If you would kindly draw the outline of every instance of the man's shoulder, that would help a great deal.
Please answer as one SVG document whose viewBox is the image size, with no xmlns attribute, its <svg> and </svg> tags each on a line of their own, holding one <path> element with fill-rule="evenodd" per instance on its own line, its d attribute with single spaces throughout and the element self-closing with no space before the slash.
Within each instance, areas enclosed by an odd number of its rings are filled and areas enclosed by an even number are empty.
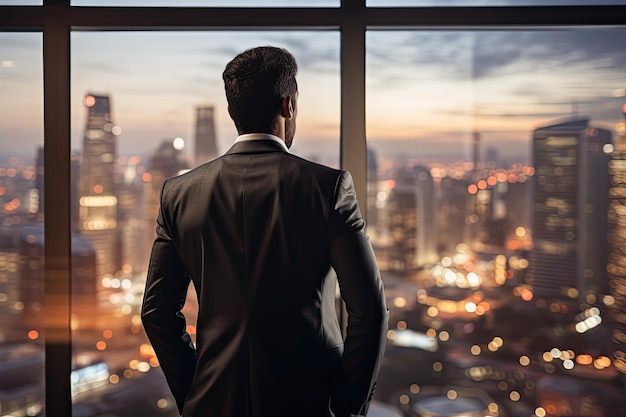
<svg viewBox="0 0 626 417">
<path fill-rule="evenodd" d="M 325 174 L 331 176 L 338 176 L 344 171 L 334 168 L 330 167 L 314 161 L 309 160 L 293 154 L 287 154 L 289 158 L 293 163 L 298 165 L 302 169 L 321 174 Z"/>
<path fill-rule="evenodd" d="M 186 185 L 190 185 L 205 177 L 209 172 L 218 170 L 221 163 L 222 156 L 204 163 L 194 168 L 186 170 L 173 177 L 167 178 L 164 184 L 164 189 L 168 188 L 171 189 L 183 187 Z"/>
</svg>

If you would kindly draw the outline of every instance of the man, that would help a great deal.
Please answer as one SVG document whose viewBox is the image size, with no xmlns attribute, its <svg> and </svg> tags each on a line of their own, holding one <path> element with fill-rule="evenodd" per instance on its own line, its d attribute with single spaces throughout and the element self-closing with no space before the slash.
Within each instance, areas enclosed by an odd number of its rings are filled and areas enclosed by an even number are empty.
<svg viewBox="0 0 626 417">
<path fill-rule="evenodd" d="M 183 417 L 318 417 L 366 415 L 386 340 L 387 316 L 382 282 L 357 204 L 350 173 L 315 164 L 288 153 L 294 136 L 297 111 L 296 59 L 284 49 L 263 46 L 243 52 L 227 64 L 223 76 L 229 111 L 240 136 L 226 154 L 164 184 L 143 303 L 142 317 L 144 326 Z M 196 288 L 199 304 L 196 347 L 192 344 L 182 312 L 190 279 Z M 343 344 L 334 305 L 336 279 L 328 273 L 334 267 L 348 312 L 347 337 Z"/>
</svg>

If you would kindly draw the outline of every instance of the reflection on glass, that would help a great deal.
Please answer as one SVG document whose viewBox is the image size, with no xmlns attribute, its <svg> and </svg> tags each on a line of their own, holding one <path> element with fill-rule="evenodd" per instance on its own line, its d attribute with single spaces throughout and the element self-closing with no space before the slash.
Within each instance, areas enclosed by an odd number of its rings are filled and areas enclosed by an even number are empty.
<svg viewBox="0 0 626 417">
<path fill-rule="evenodd" d="M 0 414 L 21 416 L 28 415 L 41 415 L 44 399 L 44 334 L 43 311 L 44 290 L 43 233 L 44 229 L 43 184 L 43 98 L 42 37 L 40 33 L 0 33 L 0 141 L 0 239 Z"/>
<path fill-rule="evenodd" d="M 339 160 L 339 37 L 337 32 L 303 32 L 117 33 L 73 32 L 72 37 L 72 181 L 72 317 L 74 367 L 72 378 L 74 416 L 116 415 L 133 417 L 147 415 L 177 416 L 176 407 L 141 325 L 139 314 L 150 250 L 154 238 L 159 195 L 164 181 L 226 152 L 238 135 L 228 115 L 221 75 L 226 63 L 238 53 L 251 47 L 269 44 L 288 48 L 299 62 L 298 128 L 291 152 L 337 168 Z M 198 305 L 192 287 L 184 310 L 190 334 L 194 336 Z"/>
<path fill-rule="evenodd" d="M 367 38 L 368 227 L 386 285 L 391 313 L 388 351 L 375 397 L 413 415 L 425 416 L 450 406 L 461 415 L 585 415 L 624 414 L 623 383 L 626 372 L 626 256 L 623 230 L 626 220 L 625 166 L 626 80 L 623 70 L 626 48 L 619 40 L 626 34 L 625 27 L 601 30 L 369 32 Z"/>
<path fill-rule="evenodd" d="M 183 0 L 181 1 L 173 0 L 76 0 L 71 0 L 71 5 L 80 6 L 119 6 L 123 7 L 130 6 L 141 6 L 146 7 L 150 6 L 169 7 L 270 7 L 339 7 L 339 0 Z"/>
</svg>

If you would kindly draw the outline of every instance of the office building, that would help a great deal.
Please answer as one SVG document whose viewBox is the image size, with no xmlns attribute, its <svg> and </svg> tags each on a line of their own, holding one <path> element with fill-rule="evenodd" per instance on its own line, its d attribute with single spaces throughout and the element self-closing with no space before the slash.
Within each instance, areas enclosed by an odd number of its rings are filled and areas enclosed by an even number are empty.
<svg viewBox="0 0 626 417">
<path fill-rule="evenodd" d="M 379 193 L 383 193 L 378 200 L 385 203 L 380 205 L 380 214 L 378 221 L 383 236 L 378 241 L 376 246 L 377 254 L 381 268 L 402 273 L 413 271 L 437 260 L 437 241 L 433 238 L 436 234 L 436 219 L 435 202 L 433 198 L 434 188 L 434 180 L 426 167 L 417 166 L 412 169 L 405 169 L 399 172 L 395 181 L 390 182 L 386 181 L 381 185 Z"/>
<path fill-rule="evenodd" d="M 372 149 L 368 147 L 367 152 L 367 218 L 368 230 L 376 234 L 379 230 L 378 221 L 377 196 L 378 198 L 378 161 L 376 152 Z"/>
<path fill-rule="evenodd" d="M 533 249 L 530 254 L 530 268 L 527 282 L 531 284 L 537 296 L 573 298 L 582 297 L 588 292 L 604 293 L 607 289 L 606 269 L 608 248 L 607 239 L 607 217 L 609 182 L 608 164 L 610 156 L 606 151 L 612 140 L 611 133 L 607 130 L 591 127 L 588 119 L 576 119 L 539 128 L 533 132 L 533 157 L 536 174 L 534 178 L 532 233 L 533 231 Z"/>
<path fill-rule="evenodd" d="M 119 260 L 119 246 L 117 229 L 118 209 L 115 162 L 116 158 L 116 137 L 120 132 L 120 128 L 114 125 L 111 116 L 110 96 L 87 94 L 84 102 L 87 112 L 83 146 L 82 163 L 80 173 L 78 231 L 93 244 L 96 254 L 96 280 L 100 281 L 105 274 L 113 275 L 120 269 Z"/>
<path fill-rule="evenodd" d="M 197 106 L 196 111 L 195 138 L 195 166 L 198 166 L 204 163 L 215 159 L 218 155 L 215 125 L 214 118 L 214 106 Z"/>
<path fill-rule="evenodd" d="M 609 304 L 609 314 L 612 324 L 612 340 L 616 345 L 616 353 L 626 351 L 626 137 L 616 144 L 609 165 L 609 171 L 611 178 L 611 187 L 609 191 L 609 203 L 608 216 L 609 230 L 608 234 L 609 250 L 607 272 L 612 300 Z M 622 354 L 617 354 L 614 361 L 614 365 L 622 374 L 626 374 L 626 357 Z"/>
</svg>

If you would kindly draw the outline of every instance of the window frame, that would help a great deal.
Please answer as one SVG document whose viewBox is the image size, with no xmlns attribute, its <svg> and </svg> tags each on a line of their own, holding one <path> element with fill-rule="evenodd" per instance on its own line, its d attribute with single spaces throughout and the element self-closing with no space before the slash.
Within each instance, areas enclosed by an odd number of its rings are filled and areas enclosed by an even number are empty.
<svg viewBox="0 0 626 417">
<path fill-rule="evenodd" d="M 367 30 L 446 29 L 517 29 L 544 27 L 606 27 L 626 25 L 626 6 L 509 6 L 487 7 L 366 7 L 366 0 L 342 0 L 339 7 L 309 8 L 141 7 L 104 7 L 70 6 L 70 0 L 44 0 L 41 6 L 0 6 L 0 31 L 30 31 L 43 33 L 44 99 L 44 168 L 54 174 L 55 181 L 45 181 L 44 190 L 46 212 L 44 257 L 45 261 L 44 313 L 45 319 L 45 407 L 47 415 L 72 415 L 72 405 L 70 385 L 71 353 L 70 307 L 71 303 L 70 278 L 71 263 L 70 212 L 70 35 L 72 31 L 105 31 L 128 30 L 146 31 L 234 30 L 338 30 L 340 34 L 341 121 L 340 136 L 340 167 L 351 171 L 361 206 L 366 207 L 366 196 L 365 73 L 365 35 Z"/>
</svg>

